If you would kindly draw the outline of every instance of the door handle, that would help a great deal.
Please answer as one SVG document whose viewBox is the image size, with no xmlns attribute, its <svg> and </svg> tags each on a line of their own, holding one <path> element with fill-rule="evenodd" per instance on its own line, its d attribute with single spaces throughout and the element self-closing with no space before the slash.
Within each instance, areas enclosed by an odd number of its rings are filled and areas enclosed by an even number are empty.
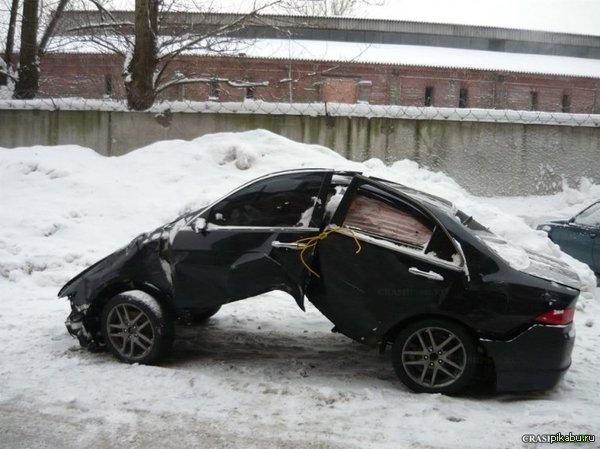
<svg viewBox="0 0 600 449">
<path fill-rule="evenodd" d="M 412 267 L 408 269 L 409 273 L 410 273 L 414 275 L 419 276 L 432 280 L 439 281 L 443 281 L 444 277 L 441 275 L 435 272 L 431 271 L 422 271 L 415 267 Z"/>
<path fill-rule="evenodd" d="M 306 245 L 302 243 L 291 242 L 287 242 L 273 241 L 272 243 L 272 247 L 279 248 L 293 249 L 298 250 L 303 249 Z"/>
</svg>

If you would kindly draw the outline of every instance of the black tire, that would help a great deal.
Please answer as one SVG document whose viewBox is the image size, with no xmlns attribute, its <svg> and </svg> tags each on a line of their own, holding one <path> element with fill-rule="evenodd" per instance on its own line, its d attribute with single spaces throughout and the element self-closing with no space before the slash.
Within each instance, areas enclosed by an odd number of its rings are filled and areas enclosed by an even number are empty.
<svg viewBox="0 0 600 449">
<path fill-rule="evenodd" d="M 123 292 L 109 300 L 103 309 L 101 317 L 102 334 L 107 347 L 119 360 L 129 363 L 152 364 L 158 362 L 171 348 L 174 336 L 174 325 L 172 316 L 155 298 L 145 292 L 137 291 Z"/>
<path fill-rule="evenodd" d="M 477 348 L 473 339 L 463 327 L 456 323 L 442 319 L 426 319 L 410 324 L 397 335 L 392 349 L 393 365 L 397 375 L 406 386 L 416 392 L 455 394 L 463 390 L 472 382 L 475 375 L 478 363 L 478 355 Z"/>
<path fill-rule="evenodd" d="M 202 323 L 206 321 L 213 316 L 220 310 L 221 306 L 217 306 L 209 309 L 190 309 L 190 320 L 192 324 L 198 324 Z"/>
</svg>

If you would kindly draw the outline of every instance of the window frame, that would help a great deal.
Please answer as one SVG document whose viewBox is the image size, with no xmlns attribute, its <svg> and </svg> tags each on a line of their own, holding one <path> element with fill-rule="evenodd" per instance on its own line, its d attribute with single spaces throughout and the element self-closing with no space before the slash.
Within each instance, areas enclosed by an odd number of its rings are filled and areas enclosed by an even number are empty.
<svg viewBox="0 0 600 449">
<path fill-rule="evenodd" d="M 294 231 L 303 230 L 318 231 L 322 224 L 324 208 L 322 197 L 330 182 L 332 170 L 313 170 L 302 171 L 290 171 L 274 173 L 251 181 L 243 185 L 212 203 L 195 216 L 190 222 L 191 223 L 200 218 L 205 218 L 207 230 L 279 230 L 287 230 Z M 263 182 L 271 182 L 279 177 L 299 175 L 297 174 L 303 174 L 307 176 L 317 174 L 322 175 L 322 181 L 312 206 L 313 211 L 307 225 L 262 225 L 228 224 L 222 224 L 214 222 L 215 208 L 220 204 L 231 199 L 234 196 L 239 194 L 243 191 Z"/>
<path fill-rule="evenodd" d="M 367 195 L 363 194 L 364 189 L 359 188 L 354 194 L 348 210 L 344 218 L 343 226 L 354 231 L 362 232 L 375 238 L 381 238 L 395 244 L 408 247 L 412 249 L 424 252 L 429 245 L 436 227 L 434 223 L 426 216 L 406 203 L 400 202 L 396 202 L 383 198 L 379 198 L 377 193 L 370 192 Z M 413 220 L 421 222 L 417 219 L 410 212 L 415 211 L 424 218 L 431 223 L 431 227 L 429 237 L 425 243 L 421 246 L 410 242 L 394 238 L 386 234 L 379 233 L 375 230 L 362 228 L 357 226 L 345 225 L 352 206 L 359 196 L 361 196 L 384 204 L 389 207 L 396 209 L 402 214 L 409 215 Z M 404 211 L 400 209 L 400 205 L 409 210 Z"/>
<path fill-rule="evenodd" d="M 590 214 L 597 214 L 600 208 L 600 201 L 592 204 L 583 210 L 573 217 L 571 221 L 575 224 L 582 227 L 589 228 L 596 228 L 600 227 L 600 221 L 596 224 L 592 224 L 582 223 L 577 220 L 584 214 L 587 216 L 587 212 L 593 209 Z"/>
<path fill-rule="evenodd" d="M 425 262 L 440 266 L 444 268 L 462 272 L 468 277 L 469 273 L 466 258 L 461 246 L 448 232 L 438 219 L 421 206 L 399 192 L 379 182 L 375 179 L 371 179 L 361 175 L 356 175 L 347 190 L 331 221 L 330 227 L 342 226 L 349 209 L 352 200 L 360 187 L 367 185 L 385 193 L 389 197 L 410 207 L 431 221 L 435 225 L 432 234 L 438 231 L 443 233 L 460 259 L 458 263 L 442 259 L 425 252 L 428 248 L 427 244 L 422 250 L 409 247 L 384 238 L 378 235 L 374 236 L 360 230 L 351 229 L 355 237 L 362 241 L 386 248 L 404 255 L 410 256 Z M 351 238 L 351 234 L 341 233 Z"/>
</svg>

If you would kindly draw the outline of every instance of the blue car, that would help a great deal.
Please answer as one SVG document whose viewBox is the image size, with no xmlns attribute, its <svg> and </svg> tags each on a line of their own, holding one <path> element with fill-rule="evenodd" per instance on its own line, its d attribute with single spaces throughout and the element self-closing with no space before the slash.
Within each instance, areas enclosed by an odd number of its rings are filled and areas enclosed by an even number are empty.
<svg viewBox="0 0 600 449">
<path fill-rule="evenodd" d="M 537 229 L 547 232 L 548 236 L 552 241 L 560 246 L 561 250 L 575 258 L 589 265 L 596 275 L 600 275 L 600 241 L 597 237 L 600 231 L 600 201 L 594 203 L 573 217 L 567 220 L 556 220 L 541 224 Z"/>
</svg>

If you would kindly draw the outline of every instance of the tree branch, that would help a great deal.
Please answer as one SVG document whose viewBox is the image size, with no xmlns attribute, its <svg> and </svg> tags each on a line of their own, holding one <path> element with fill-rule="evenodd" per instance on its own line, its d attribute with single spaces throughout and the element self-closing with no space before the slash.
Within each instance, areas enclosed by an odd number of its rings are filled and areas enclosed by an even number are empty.
<svg viewBox="0 0 600 449">
<path fill-rule="evenodd" d="M 54 31 L 59 20 L 65 8 L 69 2 L 69 0 L 60 0 L 58 5 L 56 9 L 52 14 L 51 19 L 49 23 L 44 32 L 37 50 L 38 57 L 42 56 L 45 52 L 49 41 L 53 35 Z"/>
</svg>

